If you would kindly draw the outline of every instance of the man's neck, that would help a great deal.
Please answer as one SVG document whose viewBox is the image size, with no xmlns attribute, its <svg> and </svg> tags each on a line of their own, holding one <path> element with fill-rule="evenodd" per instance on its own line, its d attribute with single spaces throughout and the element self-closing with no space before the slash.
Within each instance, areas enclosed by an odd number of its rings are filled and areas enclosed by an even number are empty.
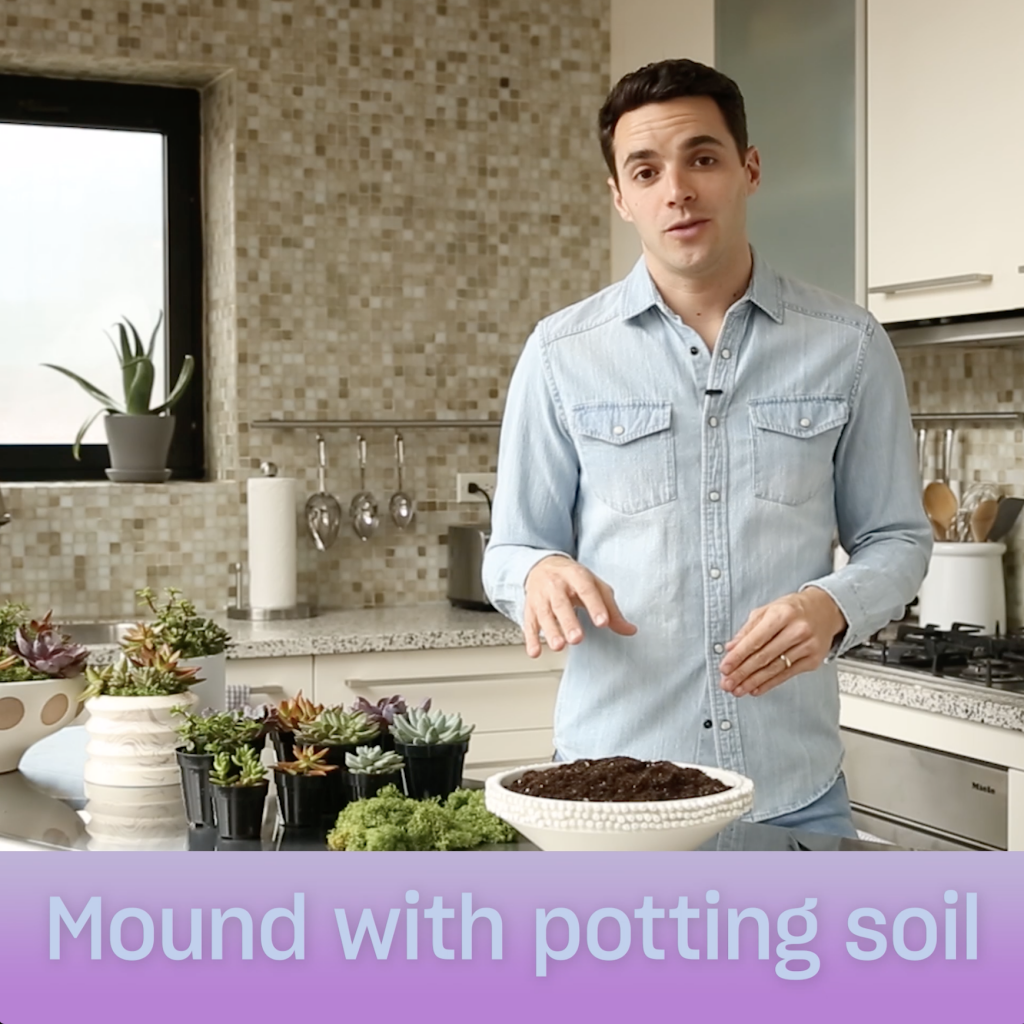
<svg viewBox="0 0 1024 1024">
<path fill-rule="evenodd" d="M 702 337 L 709 348 L 713 348 L 727 311 L 747 290 L 754 269 L 750 248 L 746 245 L 729 264 L 714 272 L 702 277 L 688 277 L 666 272 L 665 268 L 652 266 L 652 260 L 646 263 L 654 283 L 667 306 Z"/>
</svg>

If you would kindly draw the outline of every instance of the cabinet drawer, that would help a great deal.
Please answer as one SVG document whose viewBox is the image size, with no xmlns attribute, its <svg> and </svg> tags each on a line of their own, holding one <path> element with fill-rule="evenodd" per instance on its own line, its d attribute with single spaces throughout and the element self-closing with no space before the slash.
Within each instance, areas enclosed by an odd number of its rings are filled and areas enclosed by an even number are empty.
<svg viewBox="0 0 1024 1024">
<path fill-rule="evenodd" d="M 313 691 L 313 657 L 263 658 L 228 660 L 226 664 L 226 683 L 230 685 L 245 685 L 253 690 L 252 703 L 277 703 L 286 697 L 292 697 L 301 689 L 308 697 Z"/>
</svg>

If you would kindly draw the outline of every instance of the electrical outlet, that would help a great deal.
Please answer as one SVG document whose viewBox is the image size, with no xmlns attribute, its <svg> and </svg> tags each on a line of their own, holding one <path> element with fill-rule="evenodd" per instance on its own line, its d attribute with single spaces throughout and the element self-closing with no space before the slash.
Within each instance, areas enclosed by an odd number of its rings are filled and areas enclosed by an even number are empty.
<svg viewBox="0 0 1024 1024">
<path fill-rule="evenodd" d="M 468 473 L 457 473 L 456 502 L 482 502 L 486 500 L 480 493 L 469 493 L 469 483 L 475 483 L 480 487 L 486 490 L 492 498 L 496 481 L 496 473 L 480 472 L 472 472 Z"/>
</svg>

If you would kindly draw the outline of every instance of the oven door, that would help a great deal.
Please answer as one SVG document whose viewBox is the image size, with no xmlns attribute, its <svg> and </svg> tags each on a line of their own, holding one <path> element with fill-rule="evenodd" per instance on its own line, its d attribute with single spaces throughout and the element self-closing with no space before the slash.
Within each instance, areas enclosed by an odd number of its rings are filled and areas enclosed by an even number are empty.
<svg viewBox="0 0 1024 1024">
<path fill-rule="evenodd" d="M 846 754 L 844 769 L 857 827 L 896 844 L 914 849 L 960 850 L 1006 850 L 1008 831 L 1008 776 L 1005 768 L 845 728 L 842 733 Z"/>
</svg>

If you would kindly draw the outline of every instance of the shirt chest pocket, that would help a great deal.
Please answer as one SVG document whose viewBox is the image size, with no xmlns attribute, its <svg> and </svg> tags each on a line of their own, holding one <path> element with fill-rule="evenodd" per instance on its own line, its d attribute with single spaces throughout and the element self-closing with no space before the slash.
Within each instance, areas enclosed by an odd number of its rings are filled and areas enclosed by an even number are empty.
<svg viewBox="0 0 1024 1024">
<path fill-rule="evenodd" d="M 820 492 L 833 479 L 835 451 L 843 428 L 849 418 L 849 405 L 843 396 L 820 396 L 768 397 L 749 400 L 754 475 L 754 493 L 758 498 L 787 505 L 802 505 Z"/>
<path fill-rule="evenodd" d="M 671 428 L 671 401 L 637 401 L 633 402 L 597 402 L 581 404 L 572 408 L 572 420 L 583 474 L 581 486 L 611 508 L 624 514 L 633 515 L 675 500 L 677 496 L 674 446 Z"/>
</svg>

